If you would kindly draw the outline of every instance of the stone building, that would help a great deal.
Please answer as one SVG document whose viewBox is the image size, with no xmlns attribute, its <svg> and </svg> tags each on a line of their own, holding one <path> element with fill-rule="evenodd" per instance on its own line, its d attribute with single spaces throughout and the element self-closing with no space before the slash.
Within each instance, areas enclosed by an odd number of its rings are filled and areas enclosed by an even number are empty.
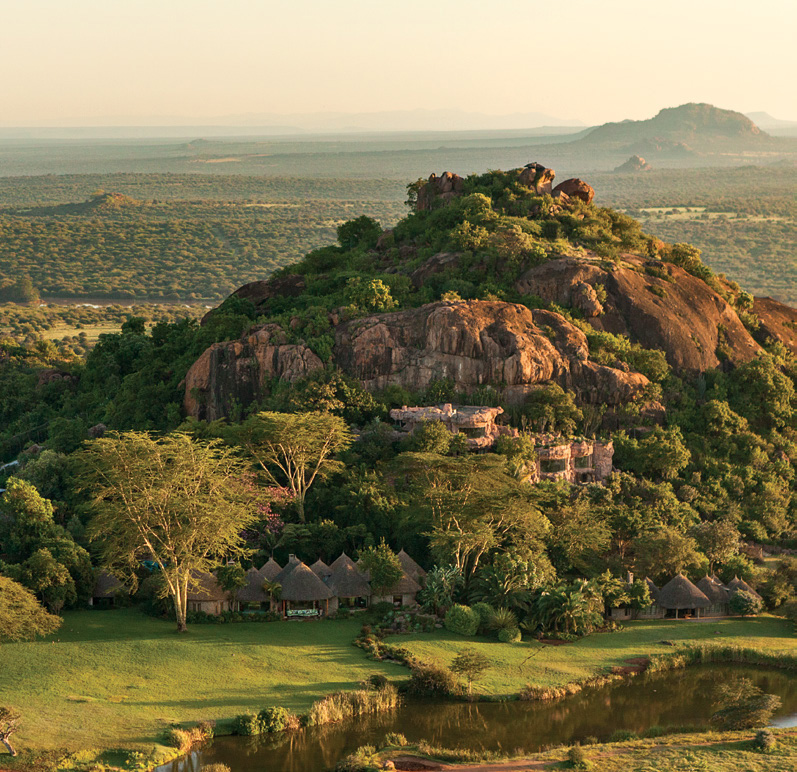
<svg viewBox="0 0 797 772">
<path fill-rule="evenodd" d="M 572 442 L 565 441 L 561 438 L 538 437 L 536 469 L 536 475 L 531 476 L 534 481 L 564 479 L 573 484 L 580 483 L 601 482 L 612 473 L 613 444 L 610 440 L 606 443 L 594 440 L 583 440 Z"/>
<path fill-rule="evenodd" d="M 482 406 L 454 406 L 448 402 L 436 406 L 420 407 L 404 407 L 390 411 L 390 417 L 397 423 L 399 431 L 408 433 L 412 432 L 428 421 L 442 422 L 453 434 L 461 434 L 466 437 L 469 449 L 482 450 L 492 447 L 499 436 L 517 434 L 516 430 L 496 423 L 497 416 L 503 413 L 503 408 Z"/>
</svg>

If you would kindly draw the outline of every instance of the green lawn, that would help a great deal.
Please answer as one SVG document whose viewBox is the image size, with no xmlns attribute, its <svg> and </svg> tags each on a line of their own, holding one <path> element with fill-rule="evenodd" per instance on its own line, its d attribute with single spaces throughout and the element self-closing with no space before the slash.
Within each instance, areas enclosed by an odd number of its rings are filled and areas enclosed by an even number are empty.
<svg viewBox="0 0 797 772">
<path fill-rule="evenodd" d="M 190 626 L 187 635 L 177 635 L 174 623 L 153 619 L 134 609 L 65 613 L 63 627 L 52 637 L 33 643 L 2 644 L 2 669 L 0 673 L 0 705 L 11 704 L 24 712 L 24 724 L 16 736 L 18 750 L 74 749 L 150 746 L 166 723 L 228 718 L 269 705 L 280 705 L 303 711 L 316 699 L 335 690 L 352 688 L 371 673 L 380 672 L 390 677 L 407 675 L 404 667 L 369 661 L 352 643 L 361 624 L 356 621 L 312 621 Z"/>
<path fill-rule="evenodd" d="M 469 638 L 442 630 L 433 633 L 390 637 L 386 642 L 404 647 L 421 660 L 447 665 L 463 648 L 470 647 L 485 654 L 493 664 L 475 687 L 480 694 L 495 696 L 516 694 L 527 684 L 544 687 L 559 687 L 603 673 L 610 667 L 623 665 L 625 659 L 659 653 L 673 652 L 673 647 L 660 643 L 665 640 L 680 643 L 700 641 L 754 648 L 775 652 L 797 653 L 797 641 L 792 623 L 780 618 L 764 616 L 752 619 L 723 619 L 699 621 L 662 620 L 630 622 L 622 632 L 592 635 L 574 643 L 558 646 L 546 646 L 533 641 L 514 644 L 501 643 L 494 639 Z"/>
</svg>

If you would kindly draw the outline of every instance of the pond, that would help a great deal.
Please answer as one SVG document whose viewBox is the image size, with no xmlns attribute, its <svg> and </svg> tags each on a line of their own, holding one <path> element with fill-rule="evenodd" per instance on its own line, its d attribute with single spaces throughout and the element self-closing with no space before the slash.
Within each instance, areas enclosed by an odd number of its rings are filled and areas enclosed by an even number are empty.
<svg viewBox="0 0 797 772">
<path fill-rule="evenodd" d="M 589 688 L 573 696 L 551 702 L 468 703 L 409 700 L 396 712 L 301 731 L 256 737 L 221 737 L 190 757 L 159 768 L 158 772 L 199 772 L 203 765 L 221 761 L 235 772 L 300 772 L 329 770 L 343 757 L 361 745 L 380 743 L 388 732 L 402 732 L 411 743 L 422 739 L 438 746 L 493 750 L 535 752 L 546 746 L 570 743 L 592 738 L 607 740 L 616 729 L 641 733 L 655 726 L 706 726 L 713 711 L 717 684 L 746 676 L 766 692 L 779 695 L 783 704 L 772 723 L 781 726 L 797 726 L 797 676 L 782 671 L 748 666 L 703 665 L 669 672 L 646 674 L 600 687 Z"/>
</svg>

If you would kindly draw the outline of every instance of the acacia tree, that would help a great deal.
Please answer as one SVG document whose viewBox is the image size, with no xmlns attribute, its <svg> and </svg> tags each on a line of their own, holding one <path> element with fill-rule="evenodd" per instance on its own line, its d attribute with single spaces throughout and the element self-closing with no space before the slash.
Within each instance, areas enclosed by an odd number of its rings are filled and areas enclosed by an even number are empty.
<svg viewBox="0 0 797 772">
<path fill-rule="evenodd" d="M 456 656 L 453 661 L 450 670 L 454 673 L 465 677 L 468 685 L 468 693 L 469 699 L 472 695 L 472 684 L 489 668 L 490 663 L 487 657 L 479 652 L 471 649 L 466 649 Z"/>
<path fill-rule="evenodd" d="M 24 640 L 49 634 L 58 629 L 62 621 L 60 617 L 48 613 L 41 605 L 31 591 L 9 578 L 0 575 L 0 640 L 15 641 Z"/>
<path fill-rule="evenodd" d="M 243 554 L 246 547 L 241 532 L 252 525 L 258 518 L 242 462 L 217 440 L 201 444 L 182 432 L 157 438 L 146 432 L 127 432 L 97 439 L 80 452 L 82 486 L 91 492 L 94 514 L 89 527 L 90 538 L 98 544 L 102 563 L 133 590 L 138 584 L 136 570 L 143 560 L 154 561 L 164 578 L 164 595 L 172 598 L 179 632 L 185 632 L 188 588 L 198 585 L 197 574 L 210 570 L 220 559 Z"/>
<path fill-rule="evenodd" d="M 300 521 L 305 522 L 305 498 L 315 479 L 322 479 L 343 468 L 343 464 L 335 459 L 336 455 L 350 447 L 354 438 L 343 418 L 326 413 L 317 412 L 298 414 L 271 412 L 262 412 L 248 418 L 245 422 L 228 430 L 230 439 L 244 447 L 261 468 L 271 483 L 279 486 L 286 483 L 295 499 Z"/>
</svg>

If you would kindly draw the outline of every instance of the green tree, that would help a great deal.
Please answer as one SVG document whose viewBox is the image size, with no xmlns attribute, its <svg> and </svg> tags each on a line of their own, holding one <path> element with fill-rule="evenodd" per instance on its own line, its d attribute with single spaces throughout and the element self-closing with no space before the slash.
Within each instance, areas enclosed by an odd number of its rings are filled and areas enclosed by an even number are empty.
<svg viewBox="0 0 797 772">
<path fill-rule="evenodd" d="M 406 442 L 412 452 L 433 453 L 445 456 L 449 451 L 455 435 L 440 421 L 423 421 L 412 433 Z"/>
<path fill-rule="evenodd" d="M 635 556 L 635 567 L 638 574 L 655 578 L 671 578 L 680 572 L 703 570 L 707 568 L 707 560 L 699 551 L 695 539 L 680 533 L 675 529 L 668 527 L 662 527 L 654 531 L 642 533 L 633 541 L 633 549 Z"/>
<path fill-rule="evenodd" d="M 363 570 L 370 574 L 369 580 L 375 594 L 381 596 L 386 595 L 389 591 L 403 576 L 403 570 L 398 557 L 382 539 L 376 547 L 369 547 L 362 551 L 360 557 Z"/>
<path fill-rule="evenodd" d="M 742 590 L 738 590 L 731 596 L 729 604 L 730 610 L 733 615 L 746 616 L 752 616 L 761 612 L 763 604 L 756 596 L 749 592 Z"/>
<path fill-rule="evenodd" d="M 733 730 L 750 729 L 767 725 L 775 711 L 781 706 L 781 699 L 775 695 L 765 693 L 745 677 L 722 684 L 718 688 L 717 709 L 711 717 L 711 721 L 723 730 Z"/>
<path fill-rule="evenodd" d="M 473 682 L 479 679 L 490 667 L 490 663 L 485 655 L 472 649 L 467 649 L 460 652 L 454 659 L 449 669 L 456 675 L 465 677 L 467 681 L 469 699 L 472 695 Z"/>
<path fill-rule="evenodd" d="M 389 311 L 396 307 L 396 303 L 391 294 L 390 288 L 380 279 L 365 279 L 356 275 L 347 281 L 345 295 L 350 304 L 365 313 L 376 313 Z"/>
<path fill-rule="evenodd" d="M 40 549 L 35 552 L 23 563 L 18 566 L 16 577 L 20 582 L 33 591 L 46 606 L 50 612 L 58 614 L 64 606 L 74 604 L 77 599 L 77 594 L 74 581 L 68 570 L 56 560 L 48 549 Z"/>
<path fill-rule="evenodd" d="M 334 457 L 351 446 L 354 437 L 343 419 L 326 413 L 290 414 L 271 412 L 262 412 L 250 417 L 239 426 L 231 427 L 228 434 L 232 441 L 244 447 L 264 472 L 271 483 L 278 485 L 287 484 L 295 500 L 300 520 L 305 522 L 305 501 L 308 490 L 317 479 L 323 479 L 345 467 Z"/>
<path fill-rule="evenodd" d="M 619 466 L 642 477 L 667 480 L 676 477 L 680 471 L 688 465 L 691 459 L 691 455 L 683 439 L 681 428 L 667 428 L 657 427 L 642 440 L 628 437 L 625 432 L 619 432 L 615 437 L 615 458 Z"/>
<path fill-rule="evenodd" d="M 565 390 L 557 384 L 550 384 L 534 389 L 527 397 L 523 412 L 534 429 L 539 432 L 551 432 L 560 433 L 566 436 L 571 435 L 583 419 L 583 412 L 577 407 L 572 393 Z"/>
<path fill-rule="evenodd" d="M 0 575 L 0 640 L 13 641 L 25 640 L 54 633 L 63 622 L 60 617 L 48 613 L 40 604 L 32 592 L 10 578 Z"/>
<path fill-rule="evenodd" d="M 223 565 L 216 569 L 215 574 L 220 587 L 223 591 L 227 593 L 231 608 L 233 608 L 236 601 L 236 593 L 247 584 L 246 572 L 243 569 L 237 562 L 231 562 Z"/>
<path fill-rule="evenodd" d="M 142 559 L 157 563 L 164 580 L 165 592 L 172 598 L 179 632 L 186 630 L 187 596 L 189 586 L 195 586 L 199 572 L 209 571 L 219 560 L 245 553 L 241 532 L 257 520 L 244 468 L 233 452 L 216 441 L 201 444 L 182 432 L 158 438 L 143 432 L 128 432 L 95 440 L 79 453 L 82 483 L 91 493 L 94 513 L 89 530 L 91 538 L 97 543 L 102 563 L 132 589 L 138 586 L 137 570 Z"/>
<path fill-rule="evenodd" d="M 363 215 L 355 219 L 348 221 L 338 226 L 337 231 L 337 237 L 340 244 L 344 249 L 353 249 L 359 247 L 370 249 L 374 247 L 382 233 L 382 228 L 379 222 L 367 216 Z"/>
<path fill-rule="evenodd" d="M 43 539 L 58 537 L 58 528 L 54 522 L 54 512 L 52 503 L 41 496 L 34 486 L 29 482 L 11 476 L 6 483 L 6 491 L 0 498 L 0 543 L 5 554 L 13 561 L 26 559 L 37 547 Z"/>
<path fill-rule="evenodd" d="M 419 601 L 424 609 L 436 614 L 443 608 L 453 605 L 455 592 L 462 583 L 462 575 L 454 565 L 434 566 L 427 574 L 423 588 L 418 595 Z"/>
<path fill-rule="evenodd" d="M 739 551 L 740 537 L 738 529 L 728 520 L 704 521 L 691 529 L 691 534 L 695 539 L 701 551 L 705 554 L 709 561 L 709 571 L 713 572 L 716 563 L 724 563 Z"/>
</svg>

